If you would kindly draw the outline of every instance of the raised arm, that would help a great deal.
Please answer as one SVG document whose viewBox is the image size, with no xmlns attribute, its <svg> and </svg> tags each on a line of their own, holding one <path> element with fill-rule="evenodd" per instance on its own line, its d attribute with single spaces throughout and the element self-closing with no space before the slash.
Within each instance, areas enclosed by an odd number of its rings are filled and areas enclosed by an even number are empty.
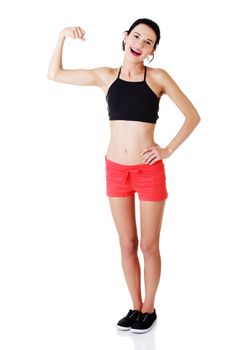
<svg viewBox="0 0 233 350">
<path fill-rule="evenodd" d="M 63 69 L 62 62 L 62 54 L 64 42 L 66 37 L 69 36 L 74 39 L 78 38 L 79 39 L 85 41 L 84 34 L 85 36 L 85 31 L 80 27 L 67 27 L 62 30 L 59 34 L 59 38 L 51 59 L 49 66 L 47 77 L 48 79 L 63 83 L 79 85 L 100 86 L 101 88 L 104 84 L 104 74 L 107 72 L 108 68 L 102 67 L 104 68 L 84 69 L 73 69 L 71 70 Z"/>
</svg>

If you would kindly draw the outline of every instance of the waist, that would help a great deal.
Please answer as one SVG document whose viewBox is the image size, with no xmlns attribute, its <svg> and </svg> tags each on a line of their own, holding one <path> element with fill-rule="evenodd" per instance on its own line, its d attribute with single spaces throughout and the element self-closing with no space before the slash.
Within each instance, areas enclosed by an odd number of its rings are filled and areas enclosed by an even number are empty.
<svg viewBox="0 0 233 350">
<path fill-rule="evenodd" d="M 111 139 L 106 153 L 106 157 L 110 160 L 125 165 L 131 165 L 142 164 L 142 161 L 143 157 L 139 154 L 147 148 L 152 146 L 156 144 L 155 143 L 154 140 L 150 138 L 149 137 L 147 141 L 133 142 L 125 142 L 121 142 L 115 138 Z"/>
<path fill-rule="evenodd" d="M 107 164 L 108 168 L 112 168 L 115 170 L 117 168 L 122 171 L 138 173 L 140 173 L 140 170 L 149 170 L 148 165 L 153 172 L 153 168 L 164 168 L 164 165 L 163 160 L 159 160 L 156 162 L 150 165 L 144 163 L 126 164 L 120 163 L 109 159 L 107 155 L 105 155 L 106 166 Z"/>
<path fill-rule="evenodd" d="M 126 165 L 137 164 L 141 163 L 141 159 L 140 154 L 145 148 L 155 145 L 154 136 L 155 124 L 138 122 L 139 121 L 132 121 L 118 120 L 116 121 L 110 121 L 111 136 L 110 141 L 107 152 L 107 158 L 116 162 L 121 163 Z"/>
</svg>

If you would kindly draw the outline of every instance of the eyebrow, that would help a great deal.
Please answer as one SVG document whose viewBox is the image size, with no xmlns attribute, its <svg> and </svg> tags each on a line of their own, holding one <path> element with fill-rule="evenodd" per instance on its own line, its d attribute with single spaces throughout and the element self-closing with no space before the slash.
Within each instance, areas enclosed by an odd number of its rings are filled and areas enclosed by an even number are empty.
<svg viewBox="0 0 233 350">
<path fill-rule="evenodd" d="M 152 40 L 148 38 L 147 40 L 148 40 L 152 43 L 154 42 Z M 135 33 L 141 36 L 141 34 L 135 31 L 134 33 Z"/>
</svg>

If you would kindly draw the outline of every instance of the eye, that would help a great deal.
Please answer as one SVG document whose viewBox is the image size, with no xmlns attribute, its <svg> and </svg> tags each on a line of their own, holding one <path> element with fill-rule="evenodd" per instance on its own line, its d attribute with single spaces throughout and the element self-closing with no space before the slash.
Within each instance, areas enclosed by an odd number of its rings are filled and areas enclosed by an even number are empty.
<svg viewBox="0 0 233 350">
<path fill-rule="evenodd" d="M 139 38 L 139 35 L 135 34 L 134 36 L 135 38 Z"/>
<path fill-rule="evenodd" d="M 151 42 L 150 41 L 146 41 L 147 46 L 148 45 L 151 45 Z"/>
</svg>

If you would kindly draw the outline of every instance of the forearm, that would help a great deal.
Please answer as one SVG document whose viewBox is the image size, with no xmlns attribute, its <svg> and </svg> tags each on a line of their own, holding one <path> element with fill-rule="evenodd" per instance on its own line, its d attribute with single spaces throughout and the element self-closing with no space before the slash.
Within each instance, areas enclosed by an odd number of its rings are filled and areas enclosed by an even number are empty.
<svg viewBox="0 0 233 350">
<path fill-rule="evenodd" d="M 65 39 L 65 36 L 60 33 L 59 36 L 58 41 L 52 56 L 49 66 L 47 77 L 50 79 L 54 80 L 58 71 L 62 69 L 63 69 L 62 62 L 62 52 Z"/>
<path fill-rule="evenodd" d="M 197 112 L 192 118 L 186 118 L 185 121 L 182 126 L 178 132 L 175 136 L 167 146 L 166 148 L 167 148 L 169 155 L 171 155 L 187 138 L 192 132 L 201 120 Z"/>
</svg>

